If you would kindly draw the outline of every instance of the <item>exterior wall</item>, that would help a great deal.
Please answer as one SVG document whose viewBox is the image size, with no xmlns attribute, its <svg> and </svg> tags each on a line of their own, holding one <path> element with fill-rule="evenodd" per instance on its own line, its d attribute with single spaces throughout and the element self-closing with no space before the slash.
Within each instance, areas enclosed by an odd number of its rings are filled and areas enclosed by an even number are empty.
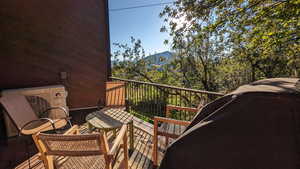
<svg viewBox="0 0 300 169">
<path fill-rule="evenodd" d="M 16 0 L 0 0 L 0 90 L 14 88 L 35 87 L 40 86 L 61 84 L 65 85 L 69 95 L 67 99 L 69 108 L 80 108 L 84 107 L 95 106 L 100 98 L 105 98 L 105 83 L 110 73 L 110 59 L 107 0 L 61 0 L 57 1 L 53 0 L 28 0 L 24 1 Z"/>
</svg>

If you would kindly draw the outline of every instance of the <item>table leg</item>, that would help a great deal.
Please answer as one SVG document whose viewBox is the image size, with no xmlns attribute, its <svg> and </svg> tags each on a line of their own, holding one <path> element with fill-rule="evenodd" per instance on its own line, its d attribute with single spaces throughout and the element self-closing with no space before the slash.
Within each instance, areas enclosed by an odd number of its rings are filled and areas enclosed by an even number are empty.
<svg viewBox="0 0 300 169">
<path fill-rule="evenodd" d="M 93 126 L 92 126 L 89 122 L 87 127 L 90 134 L 92 131 Z"/>
<path fill-rule="evenodd" d="M 116 130 L 118 129 L 114 129 L 113 132 L 113 137 L 116 138 L 116 137 L 117 133 L 116 135 L 117 131 Z"/>
</svg>

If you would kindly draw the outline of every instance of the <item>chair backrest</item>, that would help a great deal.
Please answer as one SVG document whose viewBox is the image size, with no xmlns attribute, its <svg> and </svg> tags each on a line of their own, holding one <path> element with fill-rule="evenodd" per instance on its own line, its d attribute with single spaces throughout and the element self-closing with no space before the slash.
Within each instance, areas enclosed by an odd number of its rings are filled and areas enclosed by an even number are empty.
<svg viewBox="0 0 300 169">
<path fill-rule="evenodd" d="M 40 147 L 45 154 L 46 155 L 68 156 L 86 156 L 107 154 L 108 150 L 107 142 L 103 135 L 99 134 L 77 135 L 73 135 L 51 134 L 45 134 L 41 133 L 36 136 L 39 143 L 38 143 Z"/>
<path fill-rule="evenodd" d="M 19 130 L 20 130 L 23 125 L 33 120 L 37 120 L 38 118 L 34 111 L 27 100 L 26 101 L 26 97 L 22 95 L 12 94 L 8 94 L 10 95 L 6 95 L 0 98 L 0 102 L 3 106 L 8 114 L 8 115 Z"/>
</svg>

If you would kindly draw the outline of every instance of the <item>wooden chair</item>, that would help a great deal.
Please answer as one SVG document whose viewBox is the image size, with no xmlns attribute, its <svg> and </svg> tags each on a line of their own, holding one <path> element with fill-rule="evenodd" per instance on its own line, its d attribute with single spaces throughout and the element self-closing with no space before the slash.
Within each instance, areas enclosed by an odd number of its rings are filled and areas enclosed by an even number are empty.
<svg viewBox="0 0 300 169">
<path fill-rule="evenodd" d="M 112 169 L 113 166 L 121 148 L 123 148 L 124 156 L 124 168 L 128 169 L 128 160 L 127 137 L 127 126 L 123 125 L 119 133 L 114 142 L 113 146 L 110 148 L 105 134 L 80 134 L 79 130 L 77 125 L 75 125 L 64 134 L 45 134 L 39 133 L 32 136 L 38 149 L 41 155 L 41 158 L 44 163 L 46 169 L 61 168 L 99 169 L 102 168 L 108 169 Z"/>
<path fill-rule="evenodd" d="M 18 130 L 18 135 L 30 135 L 34 134 L 38 132 L 48 131 L 61 128 L 65 126 L 69 123 L 71 125 L 70 119 L 66 110 L 62 107 L 51 107 L 46 110 L 40 114 L 44 114 L 49 111 L 53 109 L 59 109 L 63 112 L 65 116 L 59 119 L 41 118 L 38 117 L 26 99 L 26 97 L 22 95 L 12 94 L 10 95 L 6 95 L 0 98 L 0 102 L 6 111 L 9 117 L 17 128 Z"/>
<path fill-rule="evenodd" d="M 190 123 L 190 121 L 177 120 L 169 118 L 170 116 L 171 118 L 171 110 L 185 111 L 194 113 L 198 112 L 202 105 L 198 106 L 198 108 L 182 107 L 170 105 L 167 105 L 166 110 L 166 117 L 168 118 L 163 117 L 159 117 L 155 116 L 154 119 L 154 126 L 153 145 L 153 165 L 156 166 L 158 165 L 158 136 L 162 136 L 166 137 L 165 147 L 166 146 L 167 147 L 169 142 L 169 138 L 171 138 L 175 139 L 179 137 L 185 129 Z M 159 123 L 161 123 L 161 124 L 159 128 Z"/>
</svg>

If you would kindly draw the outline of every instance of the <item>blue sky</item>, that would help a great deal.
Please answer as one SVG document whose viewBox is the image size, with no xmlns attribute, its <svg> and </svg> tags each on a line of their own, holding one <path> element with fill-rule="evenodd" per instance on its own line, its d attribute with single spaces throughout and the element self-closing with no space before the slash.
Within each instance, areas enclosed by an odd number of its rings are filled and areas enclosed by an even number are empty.
<svg viewBox="0 0 300 169">
<path fill-rule="evenodd" d="M 163 19 L 159 17 L 159 13 L 163 10 L 164 6 L 156 6 L 141 8 L 131 9 L 119 11 L 109 11 L 110 32 L 111 50 L 113 53 L 117 48 L 112 44 L 116 42 L 121 43 L 130 43 L 130 37 L 132 36 L 137 39 L 141 39 L 142 45 L 146 51 L 146 55 L 151 54 L 157 53 L 169 50 L 169 46 L 164 45 L 163 42 L 165 39 L 169 39 L 168 33 L 161 33 L 160 29 L 163 24 Z M 170 2 L 171 0 L 116 0 L 109 0 L 109 9 L 115 9 L 136 6 L 166 2 Z"/>
</svg>

